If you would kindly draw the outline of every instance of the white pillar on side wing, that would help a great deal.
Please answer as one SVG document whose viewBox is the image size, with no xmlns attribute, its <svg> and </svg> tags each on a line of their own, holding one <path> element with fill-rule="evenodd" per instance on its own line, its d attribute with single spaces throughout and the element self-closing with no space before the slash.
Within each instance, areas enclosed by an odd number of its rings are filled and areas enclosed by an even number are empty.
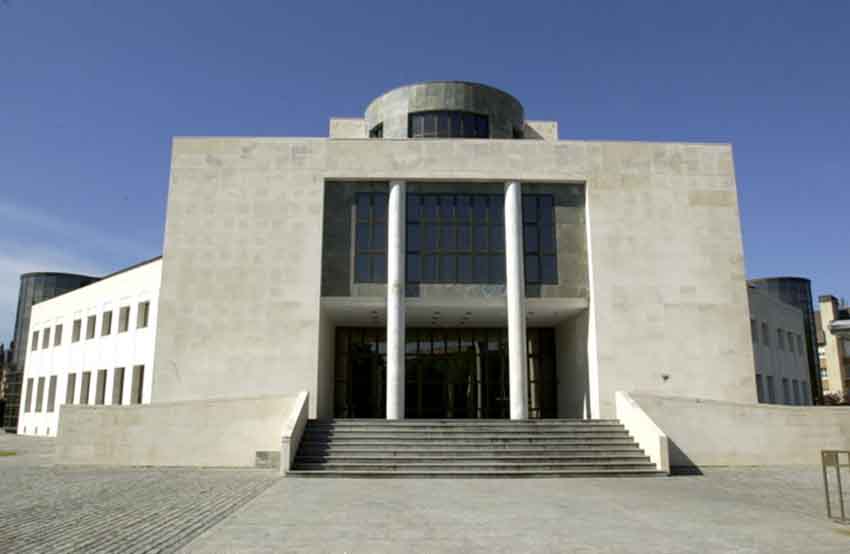
<svg viewBox="0 0 850 554">
<path fill-rule="evenodd" d="M 504 208 L 505 230 L 506 286 L 508 334 L 508 360 L 510 415 L 511 420 L 528 419 L 528 385 L 525 292 L 523 235 L 522 220 L 522 197 L 521 182 L 510 181 L 505 184 L 505 201 Z"/>
<path fill-rule="evenodd" d="M 389 186 L 387 260 L 387 311 L 386 342 L 387 346 L 386 411 L 386 418 L 390 420 L 403 419 L 405 412 L 405 252 L 406 193 L 404 181 L 391 181 Z"/>
</svg>

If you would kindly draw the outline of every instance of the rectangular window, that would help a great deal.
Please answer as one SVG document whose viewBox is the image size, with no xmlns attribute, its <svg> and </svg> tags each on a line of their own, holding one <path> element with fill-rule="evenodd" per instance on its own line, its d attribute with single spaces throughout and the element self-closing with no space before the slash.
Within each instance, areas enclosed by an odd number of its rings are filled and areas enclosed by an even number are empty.
<svg viewBox="0 0 850 554">
<path fill-rule="evenodd" d="M 792 403 L 790 392 L 789 381 L 787 378 L 783 378 L 782 381 L 783 396 L 783 400 L 784 404 L 788 405 Z"/>
<path fill-rule="evenodd" d="M 36 351 L 38 350 L 39 338 L 39 331 L 34 331 L 32 337 L 31 351 Z"/>
<path fill-rule="evenodd" d="M 70 373 L 67 377 L 65 404 L 72 405 L 74 404 L 75 393 L 76 383 L 76 373 Z"/>
<path fill-rule="evenodd" d="M 78 342 L 81 337 L 81 319 L 77 319 L 73 321 L 72 332 L 72 342 Z"/>
<path fill-rule="evenodd" d="M 137 328 L 145 328 L 148 326 L 148 322 L 150 302 L 149 301 L 145 301 L 138 304 L 137 322 Z"/>
<path fill-rule="evenodd" d="M 61 324 L 56 324 L 54 332 L 54 346 L 60 346 L 62 341 L 63 325 Z"/>
<path fill-rule="evenodd" d="M 50 328 L 48 327 L 43 330 L 42 335 L 42 349 L 47 349 L 50 345 Z"/>
<path fill-rule="evenodd" d="M 777 329 L 776 331 L 777 335 L 777 348 L 780 350 L 784 350 L 784 334 L 782 329 L 778 328 Z"/>
<path fill-rule="evenodd" d="M 112 405 L 121 405 L 123 400 L 124 371 L 124 367 L 119 367 L 114 370 L 112 398 Z"/>
<path fill-rule="evenodd" d="M 802 356 L 803 352 L 803 346 L 802 337 L 799 335 L 796 336 L 797 344 L 797 349 L 798 355 Z"/>
<path fill-rule="evenodd" d="M 144 365 L 138 365 L 133 367 L 131 398 L 130 400 L 131 404 L 141 404 L 143 397 L 144 373 Z"/>
<path fill-rule="evenodd" d="M 99 405 L 103 405 L 105 401 L 105 397 L 107 374 L 107 369 L 102 369 L 97 371 L 96 391 L 95 404 Z"/>
<path fill-rule="evenodd" d="M 801 381 L 801 398 L 804 405 L 810 405 L 811 403 L 809 396 L 809 391 L 808 386 L 806 381 Z"/>
<path fill-rule="evenodd" d="M 765 346 L 769 346 L 770 344 L 769 337 L 769 333 L 768 326 L 766 322 L 762 322 L 761 326 L 762 332 L 762 342 Z"/>
<path fill-rule="evenodd" d="M 787 340 L 788 348 L 789 352 L 793 353 L 794 351 L 794 346 L 793 335 L 791 332 L 787 332 Z"/>
<path fill-rule="evenodd" d="M 752 340 L 753 344 L 757 344 L 758 342 L 758 335 L 757 324 L 755 320 L 754 319 L 750 319 L 751 331 Z"/>
<path fill-rule="evenodd" d="M 757 394 L 758 402 L 763 403 L 764 401 L 764 395 L 762 378 L 762 374 L 756 374 Z"/>
<path fill-rule="evenodd" d="M 529 194 L 522 197 L 523 236 L 525 259 L 525 270 L 526 284 L 557 284 L 556 244 L 553 199 L 552 195 Z"/>
<path fill-rule="evenodd" d="M 34 382 L 34 378 L 28 378 L 27 381 L 27 388 L 25 402 L 25 407 L 24 411 L 28 413 L 32 411 L 32 397 Z"/>
<path fill-rule="evenodd" d="M 774 404 L 776 403 L 776 397 L 774 380 L 773 376 L 767 376 L 767 387 L 768 399 L 769 403 Z"/>
<path fill-rule="evenodd" d="M 102 318 L 101 332 L 101 336 L 107 336 L 111 334 L 112 320 L 112 310 L 103 313 Z"/>
<path fill-rule="evenodd" d="M 800 405 L 800 401 L 799 384 L 798 380 L 794 379 L 792 382 L 793 398 L 793 403 L 796 405 Z"/>
<path fill-rule="evenodd" d="M 355 258 L 355 281 L 366 283 L 386 283 L 387 227 L 387 212 L 388 194 L 383 192 L 356 193 Z"/>
<path fill-rule="evenodd" d="M 55 375 L 50 377 L 48 388 L 47 408 L 47 412 L 50 413 L 54 412 L 55 408 L 55 404 L 57 381 L 58 377 Z"/>
<path fill-rule="evenodd" d="M 85 405 L 89 404 L 89 399 L 91 376 L 91 371 L 86 371 L 82 373 L 80 396 L 80 404 Z"/>
<path fill-rule="evenodd" d="M 87 340 L 95 338 L 96 320 L 96 315 L 92 315 L 87 318 L 87 323 L 86 338 Z"/>
<path fill-rule="evenodd" d="M 45 381 L 45 377 L 39 377 L 37 384 L 36 402 L 35 411 L 37 412 L 41 412 L 43 407 L 44 389 Z"/>
<path fill-rule="evenodd" d="M 504 283 L 504 219 L 503 212 L 504 196 L 480 194 L 417 194 L 407 195 L 406 249 L 407 283 Z"/>
<path fill-rule="evenodd" d="M 122 333 L 128 331 L 129 324 L 130 310 L 130 306 L 125 306 L 120 308 L 119 314 L 118 333 Z"/>
</svg>

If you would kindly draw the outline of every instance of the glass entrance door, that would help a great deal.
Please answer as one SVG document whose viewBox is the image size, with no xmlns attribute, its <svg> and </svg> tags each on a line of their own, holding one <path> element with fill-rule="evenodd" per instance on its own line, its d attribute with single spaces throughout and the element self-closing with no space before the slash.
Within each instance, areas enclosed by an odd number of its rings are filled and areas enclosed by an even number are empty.
<svg viewBox="0 0 850 554">
<path fill-rule="evenodd" d="M 503 328 L 473 329 L 413 328 L 406 331 L 406 381 L 405 418 L 507 418 L 509 413 L 507 362 L 507 330 Z M 335 417 L 385 418 L 386 374 L 385 330 L 381 328 L 338 328 L 336 334 Z M 557 410 L 553 331 L 549 329 L 528 329 L 529 401 L 530 418 L 555 417 Z"/>
</svg>

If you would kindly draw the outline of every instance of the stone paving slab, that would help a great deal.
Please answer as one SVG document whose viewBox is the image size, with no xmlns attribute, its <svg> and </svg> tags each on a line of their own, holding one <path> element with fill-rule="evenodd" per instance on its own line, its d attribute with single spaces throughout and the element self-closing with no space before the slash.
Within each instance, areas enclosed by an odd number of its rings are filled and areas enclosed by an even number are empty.
<svg viewBox="0 0 850 554">
<path fill-rule="evenodd" d="M 0 553 L 98 553 L 173 552 L 210 527 L 219 522 L 279 480 L 276 471 L 207 469 L 74 467 L 52 465 L 51 440 L 2 437 L 0 449 L 16 451 L 19 455 L 0 458 Z"/>
<path fill-rule="evenodd" d="M 451 480 L 283 479 L 227 520 L 209 530 L 183 549 L 188 553 L 331 552 L 337 553 L 420 552 L 490 552 L 659 553 L 850 553 L 850 526 L 841 526 L 826 520 L 820 468 L 712 469 L 704 475 L 653 479 Z"/>
</svg>

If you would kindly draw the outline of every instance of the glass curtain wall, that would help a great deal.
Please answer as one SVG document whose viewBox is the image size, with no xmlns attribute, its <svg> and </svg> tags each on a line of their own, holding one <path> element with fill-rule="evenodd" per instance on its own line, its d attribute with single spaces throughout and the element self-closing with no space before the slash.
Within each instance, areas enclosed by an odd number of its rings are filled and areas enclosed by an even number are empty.
<svg viewBox="0 0 850 554">
<path fill-rule="evenodd" d="M 503 328 L 460 329 L 414 328 L 406 331 L 406 418 L 507 418 L 509 414 L 507 351 L 507 330 Z M 386 355 L 385 328 L 338 328 L 336 335 L 335 394 L 335 417 L 384 418 L 386 411 Z M 553 330 L 546 328 L 528 328 L 529 417 L 534 418 L 557 417 L 556 379 Z"/>
</svg>

